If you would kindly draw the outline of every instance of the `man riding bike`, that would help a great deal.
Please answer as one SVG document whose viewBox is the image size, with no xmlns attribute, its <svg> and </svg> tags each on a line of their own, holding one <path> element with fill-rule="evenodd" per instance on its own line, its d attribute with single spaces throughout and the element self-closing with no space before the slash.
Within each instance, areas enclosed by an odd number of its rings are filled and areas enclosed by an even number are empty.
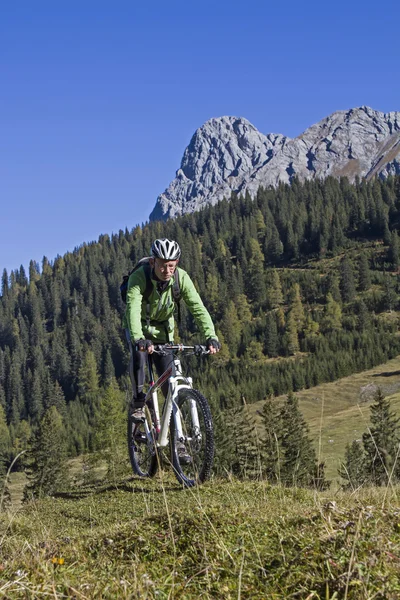
<svg viewBox="0 0 400 600">
<path fill-rule="evenodd" d="M 187 272 L 177 266 L 182 252 L 177 242 L 163 238 L 154 240 L 151 249 L 151 256 L 146 264 L 135 269 L 129 277 L 126 298 L 126 309 L 124 323 L 130 350 L 130 374 L 133 391 L 132 403 L 130 408 L 133 421 L 138 422 L 145 420 L 144 406 L 146 398 L 143 389 L 145 379 L 146 353 L 150 354 L 154 353 L 154 344 L 162 344 L 174 342 L 174 309 L 175 305 L 173 289 L 176 278 L 174 271 L 178 270 L 180 296 L 190 310 L 211 354 L 218 352 L 220 348 L 212 320 Z M 172 354 L 162 355 L 154 354 L 153 361 L 158 374 L 161 375 L 169 366 L 173 358 Z M 149 274 L 146 275 L 146 269 L 150 269 L 151 288 L 150 292 L 146 292 Z M 168 381 L 161 387 L 165 397 L 168 390 Z M 144 298 L 145 292 L 148 297 Z"/>
</svg>

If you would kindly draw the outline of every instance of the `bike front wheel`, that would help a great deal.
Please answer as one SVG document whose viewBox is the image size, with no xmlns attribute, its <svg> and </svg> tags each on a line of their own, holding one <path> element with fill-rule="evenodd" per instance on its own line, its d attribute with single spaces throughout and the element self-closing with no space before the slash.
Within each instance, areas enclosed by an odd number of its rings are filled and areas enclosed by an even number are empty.
<svg viewBox="0 0 400 600">
<path fill-rule="evenodd" d="M 135 423 L 130 414 L 128 418 L 128 450 L 132 468 L 135 474 L 141 477 L 152 477 L 156 474 L 158 467 L 158 461 L 156 445 L 155 434 L 150 412 L 146 406 L 145 412 L 146 414 L 146 420 L 142 423 Z"/>
<path fill-rule="evenodd" d="M 211 412 L 206 398 L 198 390 L 188 389 L 181 389 L 178 394 L 178 398 L 171 417 L 170 435 L 172 460 L 174 471 L 178 481 L 186 487 L 192 487 L 205 481 L 210 477 L 214 458 L 214 438 Z"/>
</svg>

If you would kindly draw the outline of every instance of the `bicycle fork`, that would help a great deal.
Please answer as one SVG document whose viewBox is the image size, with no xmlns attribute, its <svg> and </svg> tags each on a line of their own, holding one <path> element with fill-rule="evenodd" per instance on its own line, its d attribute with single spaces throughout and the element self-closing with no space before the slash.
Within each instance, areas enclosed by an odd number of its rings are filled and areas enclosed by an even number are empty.
<svg viewBox="0 0 400 600">
<path fill-rule="evenodd" d="M 180 409 L 174 401 L 173 404 L 173 412 L 177 437 L 178 440 L 183 443 L 190 442 L 201 439 L 200 426 L 196 402 L 192 398 L 190 401 L 191 427 L 191 432 L 183 430 L 181 415 Z"/>
</svg>

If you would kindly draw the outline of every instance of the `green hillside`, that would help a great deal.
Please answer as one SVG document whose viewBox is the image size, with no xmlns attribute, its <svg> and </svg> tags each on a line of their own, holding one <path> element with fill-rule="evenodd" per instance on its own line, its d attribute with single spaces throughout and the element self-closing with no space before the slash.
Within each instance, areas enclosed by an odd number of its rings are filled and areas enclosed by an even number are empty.
<svg viewBox="0 0 400 600">
<path fill-rule="evenodd" d="M 392 408 L 400 417 L 400 355 L 384 364 L 369 370 L 340 379 L 335 382 L 322 384 L 310 389 L 301 390 L 295 393 L 300 402 L 300 408 L 310 429 L 310 434 L 316 445 L 320 459 L 326 462 L 328 478 L 334 479 L 338 477 L 337 471 L 343 459 L 346 444 L 360 438 L 369 426 L 370 414 L 369 408 L 373 400 L 373 396 L 378 386 L 390 400 Z M 256 402 L 249 407 L 254 414 L 261 409 L 263 402 Z M 276 402 L 281 403 L 285 397 L 276 397 Z"/>
</svg>

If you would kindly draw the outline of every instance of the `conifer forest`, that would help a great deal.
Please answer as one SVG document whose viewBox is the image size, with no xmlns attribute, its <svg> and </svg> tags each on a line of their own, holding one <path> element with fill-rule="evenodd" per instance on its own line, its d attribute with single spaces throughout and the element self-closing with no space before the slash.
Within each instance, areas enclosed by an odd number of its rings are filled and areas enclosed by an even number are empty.
<svg viewBox="0 0 400 600">
<path fill-rule="evenodd" d="M 127 369 L 129 354 L 121 324 L 124 307 L 119 290 L 122 278 L 142 257 L 148 256 L 153 238 L 164 237 L 177 240 L 183 250 L 180 266 L 189 273 L 215 323 L 223 350 L 214 357 L 185 359 L 184 368 L 211 404 L 216 423 L 225 410 L 232 415 L 244 405 L 288 393 L 288 403 L 296 403 L 291 393 L 370 368 L 400 354 L 400 337 L 398 332 L 400 248 L 398 232 L 400 225 L 400 177 L 355 182 L 330 178 L 263 189 L 254 198 L 234 196 L 202 211 L 164 222 L 151 222 L 112 235 L 102 234 L 97 242 L 86 243 L 50 262 L 45 256 L 40 265 L 31 260 L 28 273 L 22 268 L 2 273 L 0 307 L 0 426 L 2 437 L 0 470 L 9 465 L 52 407 L 53 430 L 62 423 L 67 434 L 65 452 L 70 457 L 89 452 L 96 446 L 96 424 L 107 388 L 124 411 L 132 393 Z M 183 343 L 202 343 L 190 314 L 183 304 L 176 334 Z"/>
</svg>

